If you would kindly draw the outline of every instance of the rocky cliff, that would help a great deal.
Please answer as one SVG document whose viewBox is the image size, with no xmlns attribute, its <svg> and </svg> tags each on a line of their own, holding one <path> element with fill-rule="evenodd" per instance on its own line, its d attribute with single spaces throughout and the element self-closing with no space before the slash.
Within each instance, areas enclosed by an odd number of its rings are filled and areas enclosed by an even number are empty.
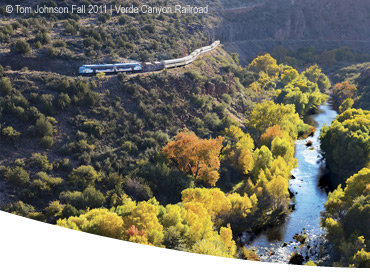
<svg viewBox="0 0 370 280">
<path fill-rule="evenodd" d="M 222 7 L 220 12 L 223 20 L 215 31 L 215 37 L 219 38 L 230 51 L 241 49 L 240 53 L 249 56 L 243 52 L 243 48 L 250 47 L 250 57 L 262 50 L 266 51 L 281 44 L 288 47 L 292 44 L 296 47 L 307 46 L 311 41 L 320 49 L 327 49 L 339 46 L 346 46 L 363 51 L 370 51 L 370 16 L 370 1 L 366 0 L 290 0 L 242 1 L 233 1 L 233 6 L 221 0 Z"/>
</svg>

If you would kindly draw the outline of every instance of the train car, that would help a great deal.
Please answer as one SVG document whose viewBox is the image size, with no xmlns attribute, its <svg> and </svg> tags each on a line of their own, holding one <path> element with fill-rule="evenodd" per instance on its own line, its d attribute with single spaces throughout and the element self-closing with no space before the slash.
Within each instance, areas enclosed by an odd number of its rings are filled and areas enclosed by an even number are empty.
<svg viewBox="0 0 370 280">
<path fill-rule="evenodd" d="M 116 72 L 128 72 L 135 73 L 142 72 L 143 70 L 143 68 L 141 64 L 139 63 L 116 63 L 118 64 L 114 64 L 116 68 Z"/>
<path fill-rule="evenodd" d="M 133 73 L 142 72 L 143 69 L 141 64 L 139 63 L 118 63 L 116 64 L 102 64 L 84 65 L 80 67 L 78 71 L 79 75 L 94 75 L 101 72 L 109 74 L 114 74 L 122 72 L 126 72 Z"/>
<path fill-rule="evenodd" d="M 156 61 L 157 62 L 151 63 L 153 62 L 146 62 L 142 64 L 143 70 L 143 72 L 150 72 L 163 70 L 165 67 L 164 63 Z"/>
<path fill-rule="evenodd" d="M 209 52 L 216 48 L 220 43 L 220 41 L 215 41 L 209 46 L 204 47 L 197 49 L 189 55 L 185 57 L 177 59 L 175 59 L 167 60 L 163 61 L 165 68 L 171 68 L 188 65 L 198 58 L 199 55 Z"/>
</svg>

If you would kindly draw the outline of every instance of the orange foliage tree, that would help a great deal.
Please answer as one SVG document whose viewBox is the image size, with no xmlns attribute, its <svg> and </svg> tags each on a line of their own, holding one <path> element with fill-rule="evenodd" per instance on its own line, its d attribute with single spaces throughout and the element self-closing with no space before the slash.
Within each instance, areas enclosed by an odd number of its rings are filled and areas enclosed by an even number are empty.
<svg viewBox="0 0 370 280">
<path fill-rule="evenodd" d="M 195 135 L 195 133 L 189 131 L 185 131 L 179 133 L 175 138 L 175 140 L 168 143 L 164 148 L 162 152 L 169 159 L 173 161 L 178 169 L 191 175 L 196 179 L 200 179 L 204 182 L 214 186 L 219 178 L 218 170 L 220 166 L 220 161 L 219 157 L 224 137 L 219 137 L 215 139 L 201 139 Z"/>
<path fill-rule="evenodd" d="M 277 124 L 273 126 L 266 129 L 265 133 L 261 135 L 260 139 L 261 145 L 264 145 L 270 148 L 272 140 L 276 138 L 277 137 L 282 137 L 280 138 L 287 137 L 287 136 L 281 128 L 279 124 Z"/>
<path fill-rule="evenodd" d="M 351 84 L 347 81 L 344 81 L 344 82 L 336 84 L 333 89 L 333 99 L 335 107 L 338 108 L 344 100 L 351 98 L 351 99 L 354 98 L 355 95 L 357 91 L 357 89 L 355 85 Z"/>
</svg>

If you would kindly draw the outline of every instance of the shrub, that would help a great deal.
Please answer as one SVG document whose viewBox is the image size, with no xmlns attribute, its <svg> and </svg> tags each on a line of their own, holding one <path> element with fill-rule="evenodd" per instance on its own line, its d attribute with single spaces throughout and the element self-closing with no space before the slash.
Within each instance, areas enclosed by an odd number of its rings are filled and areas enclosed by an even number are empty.
<svg viewBox="0 0 370 280">
<path fill-rule="evenodd" d="M 45 32 L 41 32 L 39 33 L 35 36 L 34 41 L 37 42 L 37 41 L 44 45 L 45 44 L 51 43 L 50 42 L 51 40 L 49 35 Z"/>
<path fill-rule="evenodd" d="M 62 40 L 58 40 L 54 42 L 53 45 L 53 46 L 58 48 L 65 47 L 67 46 L 66 42 Z"/>
<path fill-rule="evenodd" d="M 221 97 L 221 98 L 226 104 L 230 104 L 232 103 L 232 99 L 230 95 L 226 94 L 223 94 Z"/>
<path fill-rule="evenodd" d="M 43 148 L 48 149 L 49 149 L 53 146 L 54 142 L 53 137 L 49 136 L 45 136 L 40 140 L 40 144 Z"/>
<path fill-rule="evenodd" d="M 71 205 L 76 208 L 81 209 L 83 206 L 83 199 L 82 192 L 76 191 L 68 191 L 64 192 L 61 192 L 59 196 L 59 199 L 64 203 Z"/>
<path fill-rule="evenodd" d="M 21 134 L 20 132 L 16 131 L 13 127 L 9 126 L 3 128 L 1 132 L 2 135 L 6 138 L 13 141 L 17 140 Z"/>
<path fill-rule="evenodd" d="M 43 155 L 39 153 L 33 153 L 31 156 L 31 160 L 32 164 L 37 166 L 39 168 L 44 171 L 51 171 L 53 168 L 53 164 L 50 163 L 46 154 Z"/>
<path fill-rule="evenodd" d="M 123 15 L 121 16 L 120 16 L 118 21 L 119 23 L 119 24 L 123 25 L 127 23 L 129 20 L 129 18 L 127 16 Z"/>
<path fill-rule="evenodd" d="M 53 201 L 49 202 L 49 204 L 45 209 L 46 216 L 50 217 L 61 218 L 62 212 L 65 206 L 66 205 L 61 204 L 60 201 L 56 200 L 57 201 Z"/>
<path fill-rule="evenodd" d="M 106 13 L 102 14 L 98 16 L 98 20 L 102 22 L 102 23 L 106 23 L 110 18 L 110 15 Z"/>
<path fill-rule="evenodd" d="M 42 46 L 40 42 L 38 41 L 36 42 L 35 43 L 35 47 L 36 49 L 40 49 Z"/>
<path fill-rule="evenodd" d="M 46 222 L 46 217 L 43 213 L 39 212 L 31 212 L 27 215 L 27 219 L 28 218 L 38 221 L 42 222 Z"/>
<path fill-rule="evenodd" d="M 29 44 L 24 40 L 22 39 L 20 39 L 15 42 L 14 47 L 15 52 L 22 54 L 26 54 L 30 52 L 31 50 L 31 48 Z"/>
<path fill-rule="evenodd" d="M 13 90 L 10 79 L 6 77 L 2 77 L 4 78 L 1 78 L 0 83 L 0 93 L 3 95 L 9 95 L 12 91 Z"/>
<path fill-rule="evenodd" d="M 120 82 L 124 82 L 127 81 L 128 76 L 127 75 L 127 74 L 122 72 L 118 74 L 117 77 Z"/>
<path fill-rule="evenodd" d="M 5 179 L 10 183 L 16 186 L 20 187 L 29 184 L 30 180 L 30 176 L 28 172 L 21 167 L 17 166 L 13 168 L 7 170 L 5 174 Z"/>
<path fill-rule="evenodd" d="M 86 187 L 94 185 L 95 181 L 99 179 L 101 177 L 100 176 L 95 170 L 92 166 L 80 165 L 77 169 L 73 169 L 73 170 L 69 177 L 71 184 L 78 186 Z"/>
<path fill-rule="evenodd" d="M 73 206 L 69 204 L 66 204 L 62 212 L 62 216 L 63 218 L 67 218 L 71 216 L 78 216 L 79 214 L 78 210 Z"/>
<path fill-rule="evenodd" d="M 43 137 L 46 136 L 52 136 L 53 134 L 53 126 L 48 119 L 44 116 L 41 116 L 36 122 L 36 124 L 35 128 L 38 135 Z"/>
<path fill-rule="evenodd" d="M 78 31 L 77 32 L 77 28 L 72 25 L 71 23 L 67 22 L 64 25 L 64 33 L 72 35 L 76 35 Z"/>
<path fill-rule="evenodd" d="M 218 129 L 221 123 L 220 119 L 219 118 L 216 113 L 207 113 L 204 119 L 204 123 L 205 123 L 207 127 L 213 131 Z"/>
<path fill-rule="evenodd" d="M 57 54 L 57 50 L 55 48 L 51 47 L 47 48 L 46 52 L 47 56 L 51 58 L 56 56 Z"/>
<path fill-rule="evenodd" d="M 194 70 L 190 70 L 186 72 L 185 75 L 189 78 L 194 81 L 199 82 L 203 81 L 204 79 L 200 73 L 198 71 Z"/>
<path fill-rule="evenodd" d="M 100 191 L 96 190 L 93 186 L 89 186 L 84 190 L 82 194 L 84 205 L 84 207 L 97 208 L 98 208 L 102 207 L 105 201 L 105 197 L 104 196 Z"/>
<path fill-rule="evenodd" d="M 135 179 L 128 178 L 125 180 L 124 187 L 124 191 L 130 196 L 134 198 L 134 200 L 142 201 L 143 200 L 147 200 L 153 196 L 152 192 L 149 186 L 143 183 L 138 179 L 134 178 Z"/>
<path fill-rule="evenodd" d="M 31 205 L 27 204 L 22 201 L 17 201 L 7 206 L 4 210 L 7 212 L 14 214 L 23 216 L 27 216 L 30 213 L 35 211 L 35 208 Z"/>
<path fill-rule="evenodd" d="M 54 108 L 53 104 L 54 100 L 54 95 L 50 94 L 43 94 L 40 96 L 40 100 L 42 103 L 42 111 L 46 113 L 47 114 L 52 115 L 54 112 Z"/>
<path fill-rule="evenodd" d="M 58 107 L 62 109 L 62 110 L 65 109 L 70 106 L 71 102 L 71 99 L 68 94 L 63 93 L 62 92 L 59 96 L 57 101 Z"/>
</svg>

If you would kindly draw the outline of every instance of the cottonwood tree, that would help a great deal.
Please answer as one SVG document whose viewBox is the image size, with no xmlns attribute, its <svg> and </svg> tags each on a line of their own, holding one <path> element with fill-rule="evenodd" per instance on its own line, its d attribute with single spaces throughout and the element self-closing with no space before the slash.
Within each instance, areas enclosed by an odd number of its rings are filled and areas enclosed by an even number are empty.
<svg viewBox="0 0 370 280">
<path fill-rule="evenodd" d="M 212 186 L 214 186 L 219 178 L 218 170 L 220 166 L 220 161 L 219 157 L 222 147 L 223 137 L 219 137 L 215 139 L 201 139 L 195 135 L 195 133 L 189 131 L 185 131 L 179 133 L 175 138 L 175 140 L 170 142 L 163 150 L 163 154 L 175 164 L 178 169 L 189 174 L 195 178 L 200 180 Z"/>
</svg>

